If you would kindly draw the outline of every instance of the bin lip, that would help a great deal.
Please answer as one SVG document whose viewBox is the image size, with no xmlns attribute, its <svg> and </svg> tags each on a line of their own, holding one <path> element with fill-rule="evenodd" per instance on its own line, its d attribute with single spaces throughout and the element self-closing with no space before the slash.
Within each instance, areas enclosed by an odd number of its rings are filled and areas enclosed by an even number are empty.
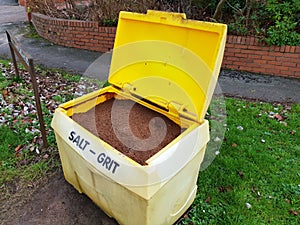
<svg viewBox="0 0 300 225">
<path fill-rule="evenodd" d="M 113 147 L 108 143 L 90 132 L 75 121 L 67 115 L 66 109 L 63 107 L 59 107 L 55 109 L 54 117 L 51 123 L 51 126 L 56 133 L 59 133 L 64 132 L 61 126 L 57 121 L 57 117 L 63 117 L 64 120 L 66 120 L 66 123 L 73 124 L 71 125 L 77 127 L 77 129 L 83 130 L 90 135 L 93 139 L 98 141 L 107 148 L 114 152 L 114 154 L 120 155 L 132 165 L 132 166 L 136 166 L 141 168 L 145 168 L 150 167 L 156 164 L 157 159 L 162 155 L 163 155 L 166 150 L 175 143 L 180 142 L 181 138 L 187 135 L 197 127 L 201 126 L 204 136 L 202 142 L 204 146 L 208 142 L 210 137 L 208 132 L 209 128 L 209 123 L 207 119 L 203 120 L 200 124 L 195 122 L 178 136 L 174 139 L 162 149 L 154 155 L 147 160 L 146 161 L 147 165 L 142 165 L 138 163 L 129 157 L 125 155 Z M 77 105 L 81 104 L 83 103 L 77 103 Z"/>
<path fill-rule="evenodd" d="M 227 27 L 225 24 L 191 20 L 186 19 L 185 13 L 178 13 L 148 10 L 146 14 L 122 11 L 120 11 L 108 81 L 113 85 L 119 88 L 158 104 L 169 107 L 173 107 L 181 114 L 191 118 L 196 121 L 202 121 L 210 103 L 215 86 L 217 82 L 225 47 Z M 198 38 L 200 42 L 209 41 L 209 48 L 204 44 L 197 43 Z M 151 87 L 150 83 L 158 88 Z"/>
</svg>

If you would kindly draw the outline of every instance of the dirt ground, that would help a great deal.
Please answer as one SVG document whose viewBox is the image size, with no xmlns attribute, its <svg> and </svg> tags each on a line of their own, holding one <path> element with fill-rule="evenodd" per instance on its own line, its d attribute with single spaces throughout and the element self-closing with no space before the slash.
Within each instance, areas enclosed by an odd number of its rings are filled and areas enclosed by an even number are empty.
<svg viewBox="0 0 300 225">
<path fill-rule="evenodd" d="M 60 225 L 108 225 L 117 225 L 116 221 L 110 218 L 86 196 L 77 192 L 72 186 L 65 181 L 62 171 L 59 171 L 50 177 L 41 181 L 41 183 L 35 187 L 29 184 L 18 193 L 18 187 L 15 186 L 11 187 L 11 198 L 1 201 L 0 212 L 0 225 L 51 225 L 55 224 Z"/>
</svg>

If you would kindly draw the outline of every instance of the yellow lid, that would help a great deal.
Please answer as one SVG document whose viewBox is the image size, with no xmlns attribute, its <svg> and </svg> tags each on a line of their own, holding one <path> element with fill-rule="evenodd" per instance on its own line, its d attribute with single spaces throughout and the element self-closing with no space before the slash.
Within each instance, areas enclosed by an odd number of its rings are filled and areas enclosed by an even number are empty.
<svg viewBox="0 0 300 225">
<path fill-rule="evenodd" d="M 202 122 L 212 97 L 220 70 L 225 46 L 227 26 L 223 24 L 214 23 L 191 20 L 187 20 L 185 14 L 181 13 L 174 13 L 148 10 L 147 14 L 143 14 L 128 12 L 120 12 L 111 65 L 110 69 L 109 82 L 114 85 L 120 88 L 124 91 L 152 102 L 170 111 L 170 113 L 178 113 L 181 115 L 197 121 Z"/>
</svg>

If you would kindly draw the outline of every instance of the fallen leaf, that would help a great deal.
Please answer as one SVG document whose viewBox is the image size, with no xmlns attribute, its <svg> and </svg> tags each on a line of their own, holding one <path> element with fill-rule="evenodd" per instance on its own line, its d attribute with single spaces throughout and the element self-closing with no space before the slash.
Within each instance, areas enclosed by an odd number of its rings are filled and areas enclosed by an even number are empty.
<svg viewBox="0 0 300 225">
<path fill-rule="evenodd" d="M 237 145 L 238 144 L 234 143 L 233 142 L 232 147 L 236 148 L 234 147 L 237 147 Z"/>
<path fill-rule="evenodd" d="M 292 216 L 293 215 L 297 216 L 298 214 L 298 212 L 292 209 L 290 209 L 289 212 Z"/>
<path fill-rule="evenodd" d="M 20 145 L 19 145 L 15 148 L 15 152 L 19 152 L 22 146 Z"/>
<path fill-rule="evenodd" d="M 2 92 L 3 97 L 6 97 L 8 94 L 8 90 L 7 89 L 3 89 Z"/>
<path fill-rule="evenodd" d="M 218 190 L 220 193 L 223 193 L 227 191 L 226 187 L 220 186 L 219 185 Z"/>
<path fill-rule="evenodd" d="M 279 114 L 275 114 L 274 117 L 276 119 L 279 121 L 282 121 L 283 119 L 283 117 Z"/>
<path fill-rule="evenodd" d="M 238 174 L 242 180 L 244 177 L 244 175 L 242 171 L 239 171 Z"/>
<path fill-rule="evenodd" d="M 205 203 L 209 203 L 211 199 L 211 197 L 209 195 L 205 201 Z"/>
<path fill-rule="evenodd" d="M 282 125 L 287 126 L 288 125 L 287 122 L 284 121 L 280 121 L 280 125 L 281 123 Z"/>
</svg>

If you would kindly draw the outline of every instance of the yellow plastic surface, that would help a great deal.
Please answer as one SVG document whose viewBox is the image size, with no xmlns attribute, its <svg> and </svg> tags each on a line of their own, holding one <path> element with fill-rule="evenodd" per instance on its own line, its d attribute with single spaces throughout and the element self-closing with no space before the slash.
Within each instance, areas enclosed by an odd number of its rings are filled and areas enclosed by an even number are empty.
<svg viewBox="0 0 300 225">
<path fill-rule="evenodd" d="M 109 215 L 117 220 L 119 224 L 130 225 L 171 225 L 187 210 L 194 200 L 197 189 L 197 180 L 199 169 L 205 153 L 206 145 L 209 140 L 209 127 L 208 122 L 204 117 L 216 84 L 222 60 L 225 45 L 226 25 L 187 20 L 184 14 L 150 11 L 145 14 L 121 12 L 118 25 L 109 78 L 110 86 L 60 105 L 56 110 L 51 125 L 54 129 L 65 178 L 70 183 L 81 193 L 85 193 L 89 197 Z M 142 166 L 118 151 L 104 141 L 95 136 L 85 129 L 71 118 L 74 113 L 85 112 L 113 97 L 130 99 L 141 104 L 166 116 L 186 129 L 175 139 L 147 161 L 147 165 Z"/>
<path fill-rule="evenodd" d="M 197 189 L 197 180 L 200 166 L 204 156 L 207 143 L 209 139 L 209 127 L 206 119 L 202 124 L 192 121 L 185 121 L 187 129 L 162 150 L 147 161 L 148 166 L 141 166 L 86 130 L 70 118 L 75 113 L 84 112 L 105 101 L 111 97 L 120 94 L 125 97 L 127 93 L 119 93 L 118 89 L 110 86 L 60 105 L 56 110 L 51 125 L 54 129 L 65 179 L 76 188 L 80 193 L 84 193 L 92 200 L 108 215 L 114 218 L 122 225 L 170 225 L 177 221 L 191 205 L 195 197 Z M 83 150 L 68 138 L 71 131 L 75 131 L 82 139 L 89 141 L 89 148 Z M 102 152 L 119 165 L 115 172 L 103 166 L 98 160 Z M 160 109 L 148 106 L 172 118 L 172 116 Z M 128 96 L 132 101 L 136 98 Z M 93 155 L 89 150 L 93 149 Z"/>
<path fill-rule="evenodd" d="M 198 121 L 203 121 L 206 112 L 211 100 L 212 95 L 216 85 L 222 61 L 225 46 L 227 29 L 226 25 L 192 20 L 187 20 L 184 13 L 172 13 L 148 10 L 147 14 L 143 14 L 127 12 L 120 12 L 109 78 L 110 83 L 135 96 L 146 99 L 166 109 L 175 116 L 178 114 L 183 117 L 189 118 Z"/>
</svg>

